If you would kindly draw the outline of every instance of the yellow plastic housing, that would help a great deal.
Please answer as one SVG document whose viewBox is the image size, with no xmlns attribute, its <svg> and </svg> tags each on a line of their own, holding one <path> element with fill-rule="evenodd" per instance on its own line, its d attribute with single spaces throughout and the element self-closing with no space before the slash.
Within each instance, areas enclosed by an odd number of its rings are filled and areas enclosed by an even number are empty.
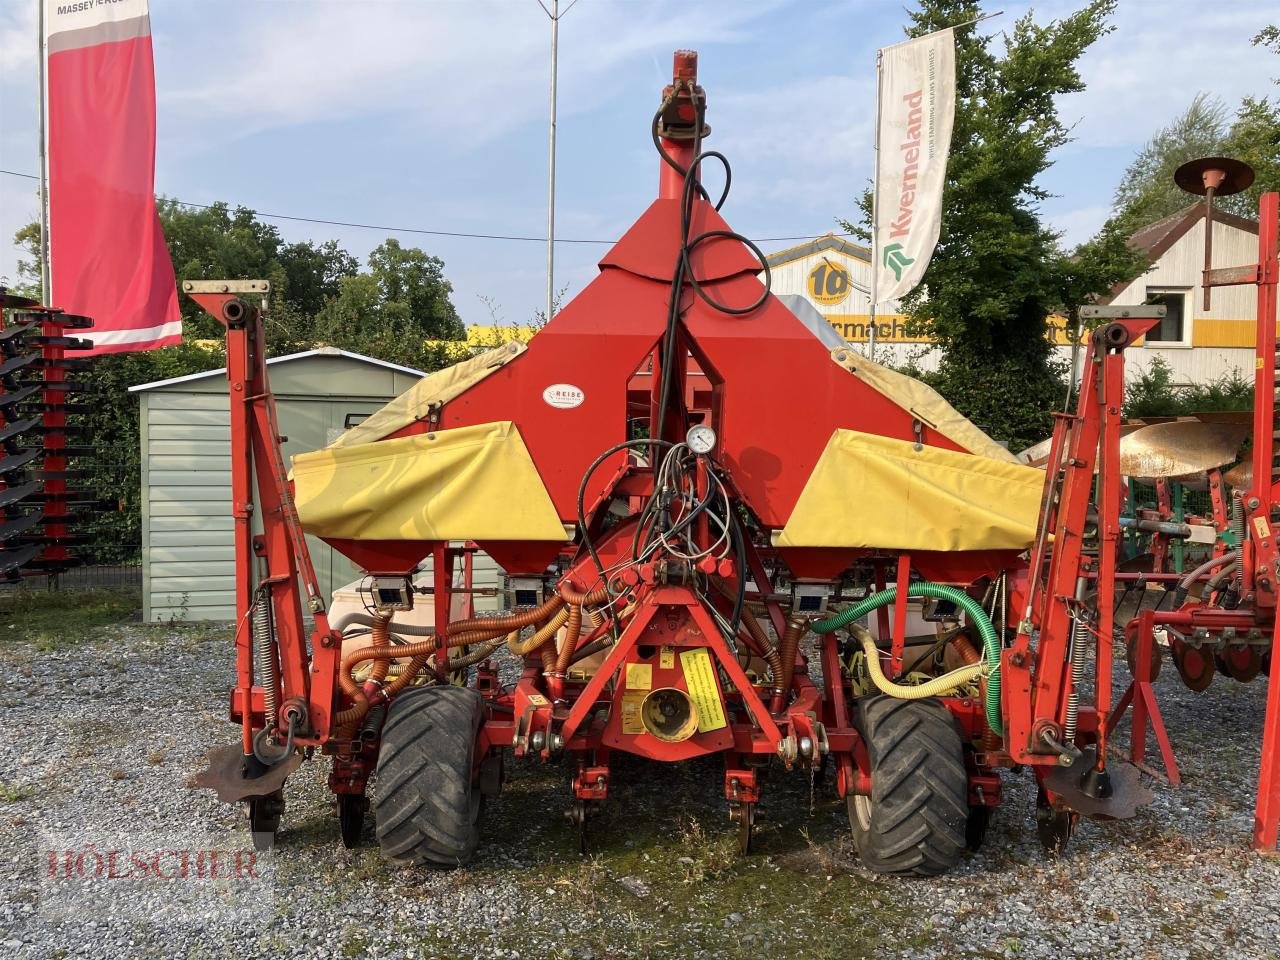
<svg viewBox="0 0 1280 960">
<path fill-rule="evenodd" d="M 567 534 L 516 426 L 509 420 L 369 443 L 331 447 L 293 457 L 294 501 L 304 529 L 313 535 L 354 540 L 521 540 L 566 541 Z"/>
<path fill-rule="evenodd" d="M 783 529 L 772 534 L 775 547 L 846 547 L 942 551 L 1026 549 L 1035 538 L 1044 471 L 1014 463 L 926 446 L 918 448 L 912 442 L 839 429 L 831 437 Z"/>
</svg>

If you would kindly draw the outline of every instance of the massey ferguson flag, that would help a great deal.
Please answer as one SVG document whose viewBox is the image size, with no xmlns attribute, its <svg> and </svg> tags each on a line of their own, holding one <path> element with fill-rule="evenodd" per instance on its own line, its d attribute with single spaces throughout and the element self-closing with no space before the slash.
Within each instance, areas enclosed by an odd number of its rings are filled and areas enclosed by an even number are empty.
<svg viewBox="0 0 1280 960">
<path fill-rule="evenodd" d="M 131 351 L 175 344 L 181 341 L 181 325 L 174 275 L 154 202 L 155 96 L 148 0 L 44 0 L 47 67 L 49 198 L 52 303 L 71 313 L 92 316 L 96 325 L 84 334 L 95 341 L 94 353 Z"/>
<path fill-rule="evenodd" d="M 929 262 L 939 236 L 947 159 L 952 133 L 955 93 L 954 39 L 950 28 L 880 50 L 874 243 L 875 255 L 873 287 L 877 303 L 898 299 L 917 286 Z"/>
</svg>

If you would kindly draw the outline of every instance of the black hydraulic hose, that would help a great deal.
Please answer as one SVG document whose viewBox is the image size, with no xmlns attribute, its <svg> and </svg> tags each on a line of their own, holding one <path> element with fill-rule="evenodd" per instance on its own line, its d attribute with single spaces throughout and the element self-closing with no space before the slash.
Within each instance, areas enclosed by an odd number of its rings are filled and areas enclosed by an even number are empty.
<svg viewBox="0 0 1280 960">
<path fill-rule="evenodd" d="M 610 447 L 596 458 L 585 472 L 579 486 L 576 503 L 578 527 L 584 544 L 587 548 L 604 586 L 608 590 L 604 566 L 590 537 L 585 518 L 585 501 L 586 489 L 591 477 L 603 462 L 619 451 L 640 445 L 663 446 L 673 446 L 670 442 L 654 438 L 639 438 L 620 442 Z"/>
<path fill-rule="evenodd" d="M 1218 570 L 1206 583 L 1206 592 L 1211 593 L 1217 591 L 1224 582 L 1232 579 L 1237 570 L 1236 563 L 1231 565 L 1225 566 Z M 1231 558 L 1235 561 L 1239 558 Z"/>
</svg>

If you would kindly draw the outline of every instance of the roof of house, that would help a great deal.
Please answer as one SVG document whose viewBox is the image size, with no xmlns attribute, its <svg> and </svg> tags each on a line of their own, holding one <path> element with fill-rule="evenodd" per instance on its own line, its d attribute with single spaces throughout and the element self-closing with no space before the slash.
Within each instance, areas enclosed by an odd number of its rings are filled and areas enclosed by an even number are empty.
<svg viewBox="0 0 1280 960">
<path fill-rule="evenodd" d="M 822 252 L 833 251 L 868 262 L 870 261 L 870 251 L 867 247 L 848 241 L 831 232 L 806 243 L 781 250 L 767 256 L 766 263 L 772 268 Z"/>
<path fill-rule="evenodd" d="M 1140 252 L 1153 264 L 1200 221 L 1205 218 L 1205 203 L 1196 202 L 1177 212 L 1138 229 L 1126 241 L 1129 247 Z M 1257 222 L 1215 208 L 1214 221 L 1256 235 L 1259 229 Z M 1109 303 L 1134 282 L 1136 278 L 1116 282 L 1101 303 Z"/>
<path fill-rule="evenodd" d="M 426 376 L 423 371 L 392 363 L 364 355 L 327 346 L 302 352 L 270 358 L 265 362 L 269 365 L 282 364 L 318 356 L 331 357 L 343 357 L 417 377 Z M 181 383 L 226 375 L 226 367 L 128 387 L 129 392 L 139 392 L 157 389 Z"/>
<path fill-rule="evenodd" d="M 1134 232 L 1127 241 L 1129 246 L 1144 253 L 1150 260 L 1155 261 L 1205 216 L 1205 203 L 1196 202 L 1173 214 L 1145 226 Z M 1257 235 L 1258 231 L 1257 222 L 1215 208 L 1214 221 Z"/>
</svg>

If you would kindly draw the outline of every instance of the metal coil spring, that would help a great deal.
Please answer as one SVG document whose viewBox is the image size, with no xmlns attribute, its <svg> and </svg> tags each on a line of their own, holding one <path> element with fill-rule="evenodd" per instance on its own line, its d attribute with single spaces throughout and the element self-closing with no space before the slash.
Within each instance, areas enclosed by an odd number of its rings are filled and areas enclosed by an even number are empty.
<svg viewBox="0 0 1280 960">
<path fill-rule="evenodd" d="M 1077 730 L 1079 709 L 1079 686 L 1083 684 L 1088 635 L 1088 625 L 1082 612 L 1074 621 L 1072 630 L 1070 652 L 1072 686 L 1067 701 L 1063 730 L 1063 743 L 1074 744 Z"/>
<path fill-rule="evenodd" d="M 277 672 L 269 593 L 265 588 L 258 592 L 252 610 L 251 629 L 256 679 L 263 692 L 266 729 L 271 730 L 277 723 Z"/>
<path fill-rule="evenodd" d="M 1244 575 L 1244 546 L 1248 533 L 1246 523 L 1244 500 L 1241 492 L 1235 492 L 1232 499 L 1231 516 L 1231 523 L 1237 538 L 1237 555 L 1234 565 L 1237 579 L 1241 593 L 1243 593 Z"/>
</svg>

